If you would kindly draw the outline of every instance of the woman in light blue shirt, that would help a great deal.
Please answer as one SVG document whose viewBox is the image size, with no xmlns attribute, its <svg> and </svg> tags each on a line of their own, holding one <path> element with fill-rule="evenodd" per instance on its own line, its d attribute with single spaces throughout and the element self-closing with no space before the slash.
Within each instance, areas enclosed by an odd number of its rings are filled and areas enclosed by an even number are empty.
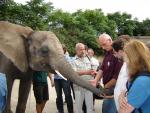
<svg viewBox="0 0 150 113">
<path fill-rule="evenodd" d="M 149 113 L 150 111 L 150 74 L 149 77 L 145 75 L 144 76 L 144 72 L 143 74 L 139 75 L 138 79 L 137 77 L 129 91 L 127 96 L 128 100 L 128 103 L 133 106 L 134 106 L 135 110 L 135 112 L 133 113 L 139 113 L 140 109 L 142 112 L 143 113 Z"/>
<path fill-rule="evenodd" d="M 125 57 L 127 64 L 127 66 L 129 74 L 129 79 L 127 83 L 127 87 L 128 91 L 126 92 L 122 92 L 119 97 L 119 105 L 120 103 L 119 113 L 150 113 L 150 52 L 146 45 L 138 40 L 131 40 L 124 48 L 125 53 Z"/>
</svg>

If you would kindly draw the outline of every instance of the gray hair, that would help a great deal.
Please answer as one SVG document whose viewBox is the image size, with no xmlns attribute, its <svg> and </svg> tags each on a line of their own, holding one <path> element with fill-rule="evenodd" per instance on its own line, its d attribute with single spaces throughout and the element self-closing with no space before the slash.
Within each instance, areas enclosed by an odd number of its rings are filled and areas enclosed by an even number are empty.
<svg viewBox="0 0 150 113">
<path fill-rule="evenodd" d="M 86 46 L 82 43 L 77 43 L 75 47 L 75 48 L 77 51 L 79 47 L 84 46 L 84 47 Z"/>
<path fill-rule="evenodd" d="M 112 39 L 108 34 L 104 33 L 102 34 L 100 34 L 99 39 L 102 38 L 109 39 L 113 40 Z"/>
</svg>

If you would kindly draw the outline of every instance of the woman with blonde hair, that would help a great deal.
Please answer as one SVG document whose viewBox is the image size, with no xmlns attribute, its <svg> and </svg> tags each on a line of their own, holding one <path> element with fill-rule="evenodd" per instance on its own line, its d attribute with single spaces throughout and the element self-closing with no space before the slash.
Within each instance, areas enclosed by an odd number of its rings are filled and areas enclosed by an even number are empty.
<svg viewBox="0 0 150 113">
<path fill-rule="evenodd" d="M 129 75 L 129 79 L 127 83 L 127 92 L 122 92 L 119 97 L 119 103 L 120 107 L 119 109 L 119 113 L 149 113 L 150 109 L 150 52 L 148 48 L 147 48 L 145 44 L 138 40 L 133 40 L 131 41 L 125 45 L 124 49 L 125 55 L 125 59 L 127 63 L 127 66 Z"/>
</svg>

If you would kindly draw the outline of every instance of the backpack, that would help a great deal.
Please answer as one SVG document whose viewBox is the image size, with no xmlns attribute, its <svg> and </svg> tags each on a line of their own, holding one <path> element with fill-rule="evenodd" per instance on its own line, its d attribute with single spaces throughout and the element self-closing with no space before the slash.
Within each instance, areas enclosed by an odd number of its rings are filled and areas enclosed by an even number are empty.
<svg viewBox="0 0 150 113">
<path fill-rule="evenodd" d="M 135 80 L 140 76 L 146 76 L 150 77 L 150 73 L 148 72 L 142 72 L 138 74 L 136 78 L 135 78 L 130 82 L 130 86 L 128 82 L 126 84 L 127 91 L 128 93 L 131 88 Z M 143 113 L 141 108 L 137 108 L 139 109 L 133 109 L 135 110 L 130 113 L 135 113 L 135 111 L 138 111 L 139 113 Z"/>
</svg>

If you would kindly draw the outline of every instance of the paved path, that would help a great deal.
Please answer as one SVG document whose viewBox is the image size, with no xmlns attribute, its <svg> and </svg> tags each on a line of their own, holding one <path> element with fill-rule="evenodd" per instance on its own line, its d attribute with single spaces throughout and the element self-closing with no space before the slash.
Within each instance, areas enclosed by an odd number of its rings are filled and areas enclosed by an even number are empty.
<svg viewBox="0 0 150 113">
<path fill-rule="evenodd" d="M 55 102 L 56 96 L 55 89 L 51 87 L 50 83 L 49 85 L 49 92 L 50 98 L 46 105 L 44 109 L 44 112 L 42 113 L 56 113 L 57 111 Z M 36 113 L 35 106 L 35 101 L 32 87 L 31 89 L 28 100 L 26 109 L 26 113 Z M 15 109 L 17 101 L 18 93 L 19 80 L 16 80 L 14 85 L 13 88 L 12 96 L 12 100 L 11 104 L 13 112 L 15 113 Z M 94 106 L 95 108 L 95 112 L 93 113 L 101 113 L 101 105 L 102 101 L 98 100 L 95 101 L 95 106 Z M 64 105 L 65 113 L 69 113 L 67 111 L 66 105 Z"/>
</svg>

